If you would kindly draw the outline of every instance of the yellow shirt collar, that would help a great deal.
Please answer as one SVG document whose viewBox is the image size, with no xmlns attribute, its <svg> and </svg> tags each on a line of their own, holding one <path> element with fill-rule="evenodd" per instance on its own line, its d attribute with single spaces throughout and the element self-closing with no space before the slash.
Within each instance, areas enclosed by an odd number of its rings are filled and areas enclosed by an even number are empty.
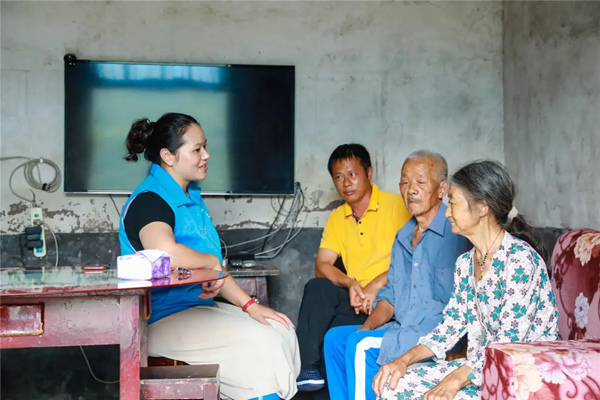
<svg viewBox="0 0 600 400">
<path fill-rule="evenodd" d="M 377 211 L 379 207 L 379 189 L 377 185 L 372 183 L 371 185 L 372 189 L 370 200 L 367 209 L 364 214 L 369 211 Z M 353 215 L 353 211 L 350 205 L 346 201 L 344 204 L 344 216 L 349 217 Z"/>
</svg>

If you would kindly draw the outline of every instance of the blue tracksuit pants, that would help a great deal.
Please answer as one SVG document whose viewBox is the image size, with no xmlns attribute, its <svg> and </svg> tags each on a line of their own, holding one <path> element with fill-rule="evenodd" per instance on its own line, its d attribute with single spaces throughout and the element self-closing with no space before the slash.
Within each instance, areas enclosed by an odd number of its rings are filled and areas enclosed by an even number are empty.
<svg viewBox="0 0 600 400">
<path fill-rule="evenodd" d="M 334 327 L 326 333 L 324 341 L 324 353 L 326 366 L 328 386 L 331 400 L 360 400 L 367 399 L 372 400 L 376 398 L 372 388 L 372 380 L 379 370 L 379 366 L 376 361 L 379 355 L 384 330 L 364 331 L 356 332 L 360 325 Z"/>
</svg>

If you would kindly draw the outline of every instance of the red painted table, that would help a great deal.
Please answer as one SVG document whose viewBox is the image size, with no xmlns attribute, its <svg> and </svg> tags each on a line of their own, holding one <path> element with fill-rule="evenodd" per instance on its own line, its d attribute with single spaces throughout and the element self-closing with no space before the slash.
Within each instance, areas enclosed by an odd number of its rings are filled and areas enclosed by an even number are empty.
<svg viewBox="0 0 600 400">
<path fill-rule="evenodd" d="M 140 367 L 147 365 L 147 351 L 144 316 L 146 294 L 147 288 L 194 284 L 224 278 L 227 273 L 218 278 L 219 271 L 201 270 L 186 270 L 182 273 L 176 271 L 168 277 L 149 281 L 127 281 L 116 279 L 116 268 L 100 272 L 83 272 L 81 267 L 40 268 L 0 268 L 0 349 L 16 348 L 119 344 L 120 348 L 120 398 L 124 400 L 139 399 L 140 391 Z"/>
</svg>

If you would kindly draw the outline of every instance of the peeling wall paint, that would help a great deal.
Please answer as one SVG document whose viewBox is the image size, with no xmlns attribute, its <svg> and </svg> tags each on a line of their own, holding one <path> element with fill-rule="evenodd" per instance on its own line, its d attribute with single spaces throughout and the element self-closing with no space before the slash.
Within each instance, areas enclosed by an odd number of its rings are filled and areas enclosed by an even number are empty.
<svg viewBox="0 0 600 400">
<path fill-rule="evenodd" d="M 117 213 L 112 204 L 105 204 L 95 205 L 95 199 L 87 199 L 87 201 L 74 203 L 69 201 L 64 208 L 55 210 L 50 208 L 43 202 L 37 203 L 44 211 L 44 218 L 52 227 L 59 226 L 67 229 L 62 230 L 55 229 L 59 232 L 86 233 L 97 233 L 112 232 L 118 229 L 118 218 Z M 0 211 L 0 218 L 2 222 L 2 229 L 0 233 L 22 233 L 25 227 L 31 225 L 30 220 L 30 203 L 23 201 L 10 205 L 10 211 Z M 86 209 L 87 213 L 77 212 L 82 209 Z"/>
<path fill-rule="evenodd" d="M 63 55 L 72 52 L 85 59 L 204 63 L 296 64 L 296 177 L 306 194 L 304 226 L 322 227 L 330 210 L 340 203 L 325 164 L 332 150 L 341 143 L 354 142 L 364 143 L 370 151 L 375 168 L 373 180 L 384 190 L 396 192 L 401 164 L 410 152 L 425 147 L 446 154 L 451 168 L 472 158 L 491 157 L 503 161 L 502 78 L 502 2 L 195 2 L 164 1 L 142 2 L 38 2 L 2 1 L 1 5 L 2 131 L 0 156 L 48 157 L 63 168 Z M 39 203 L 44 206 L 47 221 L 58 232 L 106 232 L 118 229 L 118 213 L 108 196 L 66 196 L 60 190 L 52 194 L 38 193 Z M 272 198 L 206 198 L 215 225 L 222 227 L 256 228 L 269 226 L 276 214 Z M 17 234 L 29 222 L 28 206 L 7 190 L 7 181 L 17 162 L 2 162 L 0 176 L 1 196 L 0 233 Z M 30 191 L 18 173 L 13 180 L 15 191 L 25 196 Z M 118 209 L 123 206 L 126 197 L 114 196 Z"/>
</svg>

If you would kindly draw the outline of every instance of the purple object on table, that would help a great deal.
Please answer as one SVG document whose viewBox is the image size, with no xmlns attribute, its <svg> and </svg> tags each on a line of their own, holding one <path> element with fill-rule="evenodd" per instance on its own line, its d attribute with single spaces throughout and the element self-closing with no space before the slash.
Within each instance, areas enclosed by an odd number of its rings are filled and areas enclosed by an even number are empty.
<svg viewBox="0 0 600 400">
<path fill-rule="evenodd" d="M 164 277 L 169 276 L 171 272 L 170 265 L 170 257 L 163 257 L 165 256 L 159 258 L 152 263 L 152 278 L 160 278 Z"/>
<path fill-rule="evenodd" d="M 166 277 L 171 274 L 171 268 L 170 257 L 168 253 L 158 250 L 143 250 L 135 253 L 118 257 L 117 262 L 117 276 L 121 279 L 146 280 Z"/>
</svg>

